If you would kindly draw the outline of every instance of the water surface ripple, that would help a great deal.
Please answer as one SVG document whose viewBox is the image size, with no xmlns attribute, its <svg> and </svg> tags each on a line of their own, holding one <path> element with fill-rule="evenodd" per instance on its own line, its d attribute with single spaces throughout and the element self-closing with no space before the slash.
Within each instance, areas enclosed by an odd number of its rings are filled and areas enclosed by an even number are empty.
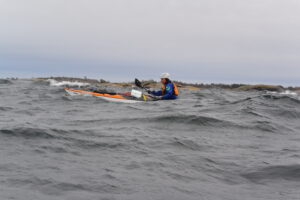
<svg viewBox="0 0 300 200">
<path fill-rule="evenodd" d="M 74 96 L 66 96 L 62 86 L 51 86 L 48 82 L 16 81 L 0 80 L 0 199 L 37 200 L 67 199 L 72 200 L 109 200 L 167 200 L 224 200 L 300 199 L 300 95 L 287 93 L 247 92 L 215 89 L 194 91 L 182 91 L 181 98 L 175 101 L 167 101 L 127 104 L 107 102 L 94 97 Z"/>
</svg>

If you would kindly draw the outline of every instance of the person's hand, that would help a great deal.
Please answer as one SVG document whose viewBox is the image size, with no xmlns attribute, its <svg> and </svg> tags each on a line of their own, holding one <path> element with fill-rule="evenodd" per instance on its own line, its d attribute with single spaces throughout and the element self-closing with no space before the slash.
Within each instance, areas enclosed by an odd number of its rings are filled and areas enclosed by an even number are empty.
<svg viewBox="0 0 300 200">
<path fill-rule="evenodd" d="M 157 100 L 162 100 L 163 98 L 163 96 L 159 96 L 158 95 Z"/>
</svg>

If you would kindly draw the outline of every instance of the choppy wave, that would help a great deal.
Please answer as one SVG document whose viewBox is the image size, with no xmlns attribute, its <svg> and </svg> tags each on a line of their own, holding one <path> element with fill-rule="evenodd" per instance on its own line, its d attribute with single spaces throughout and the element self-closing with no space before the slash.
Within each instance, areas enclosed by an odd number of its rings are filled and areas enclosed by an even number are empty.
<svg viewBox="0 0 300 200">
<path fill-rule="evenodd" d="M 267 92 L 267 95 L 266 93 L 265 97 L 269 97 L 268 98 L 277 100 L 280 99 L 289 99 L 291 100 L 299 103 L 300 101 L 300 93 L 294 92 L 287 90 L 283 92 Z"/>
<path fill-rule="evenodd" d="M 102 183 L 99 181 L 94 182 L 90 182 L 86 181 L 82 183 L 77 183 L 62 181 L 56 181 L 52 179 L 45 179 L 37 177 L 34 177 L 29 179 L 24 178 L 20 178 L 10 179 L 6 181 L 8 185 L 19 186 L 23 186 L 32 187 L 36 190 L 48 195 L 62 195 L 66 193 L 74 191 L 75 192 L 83 191 L 88 192 L 95 192 L 97 193 L 102 192 L 119 193 L 118 191 L 122 190 L 122 187 L 120 187 L 119 183 L 107 184 L 109 183 Z"/>
<path fill-rule="evenodd" d="M 181 148 L 191 150 L 197 151 L 204 150 L 205 150 L 209 147 L 205 146 L 207 145 L 203 146 L 200 145 L 194 141 L 187 139 L 182 139 L 175 137 L 171 143 L 170 141 L 170 145 L 174 146 L 178 148 Z"/>
<path fill-rule="evenodd" d="M 154 117 L 150 117 L 144 118 L 146 117 L 136 118 L 128 118 L 116 119 L 117 123 L 130 123 L 134 122 L 139 123 L 148 123 L 160 125 L 166 125 L 171 128 L 173 127 L 171 126 L 179 127 L 183 125 L 197 126 L 201 127 L 210 127 L 210 126 L 215 128 L 222 127 L 235 127 L 235 126 L 239 127 L 238 125 L 232 122 L 211 117 L 206 116 L 188 115 L 181 114 L 178 114 L 174 115 L 163 115 Z M 114 121 L 116 120 L 111 120 Z"/>
<path fill-rule="evenodd" d="M 264 98 L 276 101 L 286 101 L 287 103 L 290 102 L 299 104 L 300 102 L 300 97 L 296 96 L 281 95 L 277 95 L 267 94 L 262 96 L 264 97 Z"/>
<path fill-rule="evenodd" d="M 229 90 L 214 90 L 184 91 L 177 101 L 167 101 L 147 102 L 133 105 L 110 103 L 98 99 L 81 96 L 67 96 L 62 86 L 84 87 L 83 83 L 48 81 L 16 81 L 12 84 L 2 85 L 0 103 L 0 150 L 1 154 L 0 171 L 0 199 L 133 199 L 185 199 L 189 200 L 208 199 L 237 199 L 242 198 L 247 200 L 276 199 L 298 199 L 300 194 L 299 189 L 299 164 L 300 118 L 299 95 L 287 92 L 282 93 L 259 91 L 244 92 Z M 130 88 L 114 88 L 112 89 L 124 91 Z"/>
<path fill-rule="evenodd" d="M 54 138 L 54 136 L 52 134 L 51 135 L 47 129 L 29 128 L 24 128 L 23 127 L 19 128 L 1 129 L 0 132 L 1 135 L 5 135 L 11 137 L 21 137 L 26 139 L 30 139 L 45 138 L 45 139 L 50 138 Z"/>
<path fill-rule="evenodd" d="M 258 169 L 258 170 L 242 174 L 243 177 L 247 178 L 247 179 L 256 183 L 259 183 L 267 181 L 272 182 L 270 181 L 279 180 L 296 181 L 300 181 L 300 165 L 294 164 L 292 165 L 286 165 L 271 166 Z"/>
<path fill-rule="evenodd" d="M 14 109 L 11 107 L 4 107 L 6 106 L 2 107 L 1 105 L 0 110 L 1 111 L 10 111 Z"/>
<path fill-rule="evenodd" d="M 221 120 L 216 118 L 204 116 L 190 115 L 164 115 L 158 117 L 147 119 L 151 122 L 157 123 L 161 123 L 165 124 L 167 123 L 182 124 L 199 125 L 206 126 L 230 126 L 234 124 L 230 122 L 225 120 Z"/>
</svg>

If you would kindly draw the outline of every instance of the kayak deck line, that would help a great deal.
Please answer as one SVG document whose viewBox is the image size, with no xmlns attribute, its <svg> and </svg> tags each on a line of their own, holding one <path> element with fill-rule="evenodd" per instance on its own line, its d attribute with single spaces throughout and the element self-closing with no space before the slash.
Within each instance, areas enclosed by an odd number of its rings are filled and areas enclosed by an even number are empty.
<svg viewBox="0 0 300 200">
<path fill-rule="evenodd" d="M 96 92 L 92 91 L 82 90 L 70 88 L 64 88 L 67 93 L 71 95 L 75 95 L 73 94 L 80 95 L 87 95 L 94 96 L 101 99 L 112 102 L 127 103 L 137 103 L 149 101 L 150 100 L 143 95 L 142 97 L 144 98 L 137 98 L 130 95 L 131 94 L 130 92 L 124 93 L 114 94 L 116 93 L 111 94 L 107 93 Z"/>
<path fill-rule="evenodd" d="M 80 93 L 85 93 L 97 96 L 100 96 L 113 98 L 122 99 L 126 99 L 126 98 L 120 95 L 116 94 L 110 95 L 112 94 L 102 93 L 94 92 L 83 90 L 74 89 L 70 88 L 65 88 L 65 90 L 67 90 Z"/>
</svg>

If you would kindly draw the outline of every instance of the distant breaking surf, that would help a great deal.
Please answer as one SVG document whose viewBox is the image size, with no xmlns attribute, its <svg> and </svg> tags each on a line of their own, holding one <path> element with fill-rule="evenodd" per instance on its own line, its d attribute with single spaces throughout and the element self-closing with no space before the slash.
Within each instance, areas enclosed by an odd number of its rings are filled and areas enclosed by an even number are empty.
<svg viewBox="0 0 300 200">
<path fill-rule="evenodd" d="M 50 84 L 50 86 L 59 86 L 57 87 L 62 86 L 77 86 L 79 87 L 91 85 L 88 83 L 84 83 L 76 81 L 75 82 L 65 81 L 57 81 L 53 79 L 49 79 L 47 80 Z"/>
</svg>

